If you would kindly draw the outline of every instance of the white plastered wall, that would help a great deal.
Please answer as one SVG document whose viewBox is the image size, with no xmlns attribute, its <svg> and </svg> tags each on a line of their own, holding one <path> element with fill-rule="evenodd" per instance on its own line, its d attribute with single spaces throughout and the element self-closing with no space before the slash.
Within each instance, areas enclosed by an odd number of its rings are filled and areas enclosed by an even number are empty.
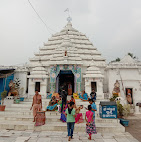
<svg viewBox="0 0 141 142">
<path fill-rule="evenodd" d="M 125 92 L 125 88 L 123 92 L 123 87 L 126 88 L 133 88 L 133 103 L 136 104 L 136 102 L 141 102 L 141 75 L 138 70 L 139 69 L 135 69 L 129 68 L 131 69 L 126 68 L 124 69 L 109 69 L 108 72 L 108 87 L 110 95 L 112 96 L 112 92 L 114 87 L 114 82 L 115 84 L 116 80 L 118 80 L 120 84 L 121 98 L 122 96 L 125 100 L 126 99 Z M 123 81 L 123 85 L 122 87 L 122 83 Z M 120 75 L 119 73 L 120 70 Z M 122 77 L 122 82 L 121 80 Z M 120 76 L 121 74 L 121 78 Z"/>
</svg>

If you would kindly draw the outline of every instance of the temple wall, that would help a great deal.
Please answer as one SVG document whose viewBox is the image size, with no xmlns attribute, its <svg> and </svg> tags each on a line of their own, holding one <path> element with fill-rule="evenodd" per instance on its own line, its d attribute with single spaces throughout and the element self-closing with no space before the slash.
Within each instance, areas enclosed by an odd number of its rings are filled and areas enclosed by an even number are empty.
<svg viewBox="0 0 141 142">
<path fill-rule="evenodd" d="M 108 72 L 105 68 L 104 72 L 103 76 L 104 74 L 103 87 L 103 93 L 108 93 L 108 81 L 109 83 L 108 76 Z"/>
<path fill-rule="evenodd" d="M 126 99 L 125 92 L 125 88 L 133 88 L 133 103 L 135 104 L 137 102 L 141 101 L 141 96 L 140 98 L 141 90 L 141 74 L 140 74 L 138 69 L 131 69 L 133 68 L 129 69 L 128 68 L 122 69 L 113 69 L 109 68 L 107 72 L 108 78 L 108 87 L 110 95 L 112 96 L 112 92 L 114 87 L 114 82 L 115 84 L 116 80 L 118 80 L 120 84 L 120 90 L 121 98 L 122 96 L 125 100 Z M 123 87 L 122 85 L 123 82 Z M 124 92 L 123 90 L 124 87 Z"/>
</svg>

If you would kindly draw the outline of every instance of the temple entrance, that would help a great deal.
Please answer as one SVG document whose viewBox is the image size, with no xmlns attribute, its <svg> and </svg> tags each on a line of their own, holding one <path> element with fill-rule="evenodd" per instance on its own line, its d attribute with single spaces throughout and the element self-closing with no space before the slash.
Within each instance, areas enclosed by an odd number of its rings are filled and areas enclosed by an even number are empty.
<svg viewBox="0 0 141 142">
<path fill-rule="evenodd" d="M 56 79 L 56 92 L 60 93 L 63 87 L 65 90 L 66 90 L 68 95 L 72 95 L 74 92 L 74 83 L 75 85 L 74 79 L 74 75 L 71 70 L 61 70 Z"/>
</svg>

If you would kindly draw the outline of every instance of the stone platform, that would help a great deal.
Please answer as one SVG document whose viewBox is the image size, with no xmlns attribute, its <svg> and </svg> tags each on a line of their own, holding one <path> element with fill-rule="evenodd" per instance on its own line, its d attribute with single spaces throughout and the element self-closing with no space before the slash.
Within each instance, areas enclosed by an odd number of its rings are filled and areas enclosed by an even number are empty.
<svg viewBox="0 0 141 142">
<path fill-rule="evenodd" d="M 6 107 L 6 109 L 4 112 L 0 112 L 0 129 L 17 130 L 22 131 L 26 130 L 43 131 L 66 131 L 67 129 L 67 125 L 61 121 L 59 120 L 61 115 L 59 112 L 55 111 L 54 112 L 50 111 L 46 112 L 46 124 L 42 126 L 34 126 L 33 119 L 32 111 L 30 111 L 30 108 L 32 103 L 32 99 L 27 99 L 23 102 L 20 102 L 20 104 L 12 104 L 11 107 Z M 98 111 L 96 113 L 96 117 L 95 124 L 96 122 L 97 131 L 101 133 L 110 132 L 116 132 L 118 133 L 125 132 L 125 128 L 121 125 L 120 124 L 118 119 L 101 119 L 99 116 L 99 101 L 96 103 Z M 75 126 L 75 132 L 85 132 L 86 127 L 86 123 L 84 122 L 85 123 L 77 124 Z M 87 107 L 89 103 L 88 102 L 84 102 L 79 99 L 75 101 L 77 105 L 83 105 L 85 106 L 83 107 Z M 49 100 L 47 99 L 43 99 L 43 110 L 45 110 L 45 109 L 48 104 Z M 86 109 L 84 108 L 81 111 L 82 114 L 83 112 L 83 118 L 85 118 Z"/>
<path fill-rule="evenodd" d="M 8 130 L 0 130 L 0 142 L 66 142 L 68 141 L 67 132 L 65 131 L 66 132 L 58 131 L 60 132 L 52 131 L 46 131 L 40 132 L 29 130 L 22 131 Z M 140 142 L 134 138 L 131 134 L 127 132 L 123 133 L 98 133 L 94 135 L 92 135 L 92 141 L 88 140 L 88 135 L 84 132 L 74 132 L 74 139 L 71 139 L 72 142 Z"/>
</svg>

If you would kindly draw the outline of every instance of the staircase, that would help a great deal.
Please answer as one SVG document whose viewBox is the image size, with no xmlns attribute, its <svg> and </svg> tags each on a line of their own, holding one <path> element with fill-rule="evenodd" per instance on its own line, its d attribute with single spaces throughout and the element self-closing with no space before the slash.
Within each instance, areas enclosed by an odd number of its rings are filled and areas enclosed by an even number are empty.
<svg viewBox="0 0 141 142">
<path fill-rule="evenodd" d="M 5 111 L 4 112 L 0 112 L 0 129 L 18 130 L 21 131 L 26 130 L 45 131 L 66 131 L 67 129 L 67 125 L 61 121 L 60 120 L 60 113 L 56 111 L 47 111 L 46 114 L 46 124 L 42 126 L 34 126 L 32 111 L 30 111 L 30 108 L 32 103 L 32 99 L 25 99 L 25 101 L 24 102 L 20 102 L 20 104 L 12 104 L 11 107 L 6 107 Z M 97 101 L 96 103 L 98 111 L 96 113 L 96 118 L 95 120 L 97 131 L 102 133 L 105 132 L 125 132 L 125 128 L 121 125 L 120 124 L 118 119 L 101 119 L 99 116 L 99 102 L 101 101 Z M 75 132 L 85 132 L 86 127 L 86 123 L 84 122 L 85 123 L 75 124 Z M 79 99 L 77 100 L 76 101 L 76 105 L 82 105 L 85 107 L 86 107 L 90 104 L 88 102 L 84 102 Z M 43 99 L 43 110 L 45 110 L 49 102 L 49 99 Z M 84 107 L 81 111 L 82 115 L 83 113 L 83 118 L 85 118 L 85 115 L 86 111 Z"/>
</svg>

